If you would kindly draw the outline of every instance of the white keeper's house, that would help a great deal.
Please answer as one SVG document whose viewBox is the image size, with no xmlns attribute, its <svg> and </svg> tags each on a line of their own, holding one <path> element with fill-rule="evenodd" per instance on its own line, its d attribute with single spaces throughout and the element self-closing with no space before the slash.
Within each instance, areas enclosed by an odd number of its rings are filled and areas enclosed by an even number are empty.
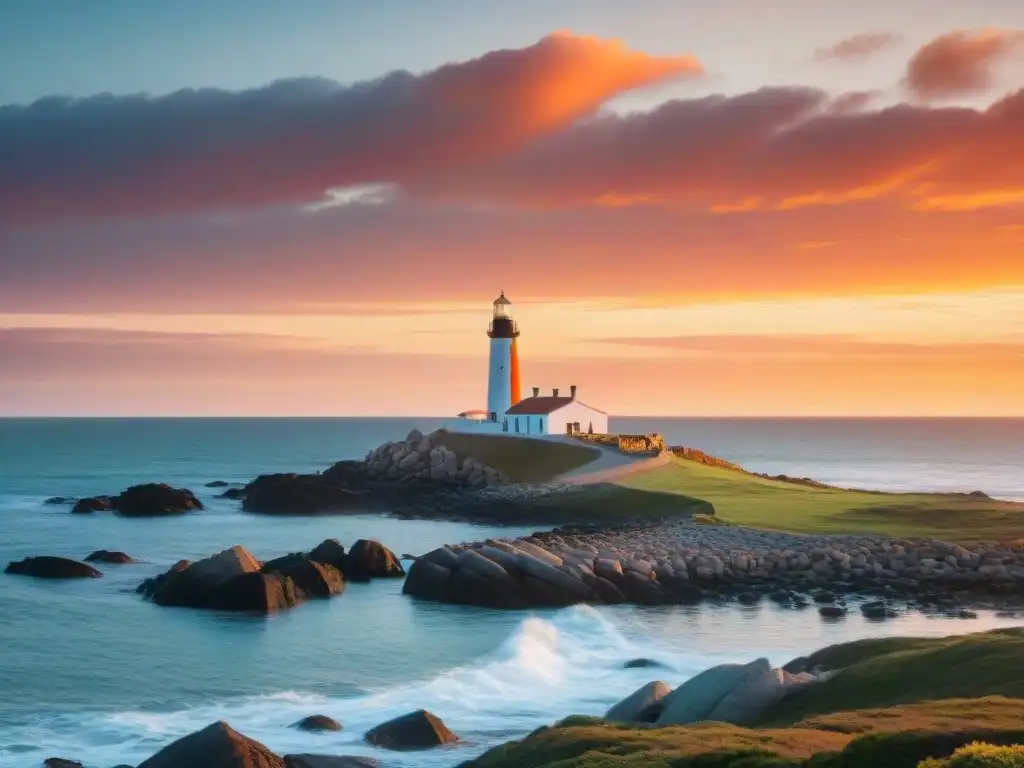
<svg viewBox="0 0 1024 768">
<path fill-rule="evenodd" d="M 535 436 L 583 433 L 608 434 L 608 414 L 577 399 L 577 385 L 570 385 L 567 394 L 561 394 L 559 388 L 553 388 L 549 394 L 541 394 L 540 387 L 534 387 L 530 397 L 521 397 L 518 345 L 519 326 L 509 313 L 510 301 L 502 294 L 494 301 L 492 319 L 488 328 L 490 343 L 487 408 L 463 411 L 448 427 L 459 431 L 503 433 L 511 435 Z"/>
</svg>

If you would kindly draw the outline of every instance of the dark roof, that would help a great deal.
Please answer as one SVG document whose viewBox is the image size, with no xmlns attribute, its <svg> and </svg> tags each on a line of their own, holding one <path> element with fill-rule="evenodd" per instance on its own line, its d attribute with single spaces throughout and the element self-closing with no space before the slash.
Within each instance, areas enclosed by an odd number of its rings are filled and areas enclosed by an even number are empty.
<svg viewBox="0 0 1024 768">
<path fill-rule="evenodd" d="M 558 397 L 552 396 L 527 397 L 510 408 L 505 412 L 510 415 L 544 415 L 549 414 L 562 407 L 574 402 L 573 397 L 563 396 Z M 574 401 L 587 408 L 598 413 L 604 412 L 578 401 Z"/>
<path fill-rule="evenodd" d="M 511 303 L 505 296 L 502 289 L 500 296 L 492 303 L 495 305 L 511 305 Z"/>
<path fill-rule="evenodd" d="M 506 413 L 512 415 L 546 415 L 574 401 L 571 397 L 539 396 L 526 398 L 509 408 Z"/>
</svg>

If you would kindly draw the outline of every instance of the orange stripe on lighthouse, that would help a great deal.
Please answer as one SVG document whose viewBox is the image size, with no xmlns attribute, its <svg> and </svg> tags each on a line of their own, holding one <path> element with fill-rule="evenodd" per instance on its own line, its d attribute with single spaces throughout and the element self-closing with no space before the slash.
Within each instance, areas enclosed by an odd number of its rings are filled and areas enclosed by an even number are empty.
<svg viewBox="0 0 1024 768">
<path fill-rule="evenodd" d="M 520 375 L 517 348 L 517 338 L 512 338 L 510 348 L 510 381 L 511 405 L 514 405 L 522 400 L 521 395 Z"/>
</svg>

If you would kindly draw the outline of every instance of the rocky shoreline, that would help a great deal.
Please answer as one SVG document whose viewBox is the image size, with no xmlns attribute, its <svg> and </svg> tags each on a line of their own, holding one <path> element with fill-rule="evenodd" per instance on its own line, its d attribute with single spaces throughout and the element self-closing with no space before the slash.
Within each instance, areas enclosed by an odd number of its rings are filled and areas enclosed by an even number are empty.
<svg viewBox="0 0 1024 768">
<path fill-rule="evenodd" d="M 812 536 L 760 531 L 730 526 L 701 524 L 690 520 L 678 520 L 650 526 L 598 532 L 567 528 L 510 541 L 490 540 L 436 549 L 415 561 L 403 589 L 410 596 L 436 601 L 506 608 L 568 605 L 578 603 L 605 604 L 677 605 L 712 600 L 754 605 L 766 598 L 784 607 L 803 608 L 815 603 L 824 618 L 841 618 L 849 611 L 848 600 L 865 601 L 861 608 L 868 618 L 885 619 L 906 606 L 970 618 L 970 608 L 1016 609 L 1024 605 L 1024 542 L 1008 545 L 981 543 L 965 546 L 944 541 L 873 536 Z"/>
</svg>

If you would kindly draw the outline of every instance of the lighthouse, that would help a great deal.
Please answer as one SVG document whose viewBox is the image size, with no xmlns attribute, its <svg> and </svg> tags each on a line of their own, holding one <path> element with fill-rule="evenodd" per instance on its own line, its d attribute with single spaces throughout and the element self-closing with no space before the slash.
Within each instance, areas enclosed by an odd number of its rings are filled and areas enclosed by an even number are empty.
<svg viewBox="0 0 1024 768">
<path fill-rule="evenodd" d="M 488 328 L 490 343 L 487 407 L 488 419 L 493 422 L 502 421 L 507 410 L 521 399 L 519 364 L 517 351 L 518 325 L 508 312 L 511 304 L 502 291 L 500 295 L 493 303 L 493 316 Z"/>
</svg>

